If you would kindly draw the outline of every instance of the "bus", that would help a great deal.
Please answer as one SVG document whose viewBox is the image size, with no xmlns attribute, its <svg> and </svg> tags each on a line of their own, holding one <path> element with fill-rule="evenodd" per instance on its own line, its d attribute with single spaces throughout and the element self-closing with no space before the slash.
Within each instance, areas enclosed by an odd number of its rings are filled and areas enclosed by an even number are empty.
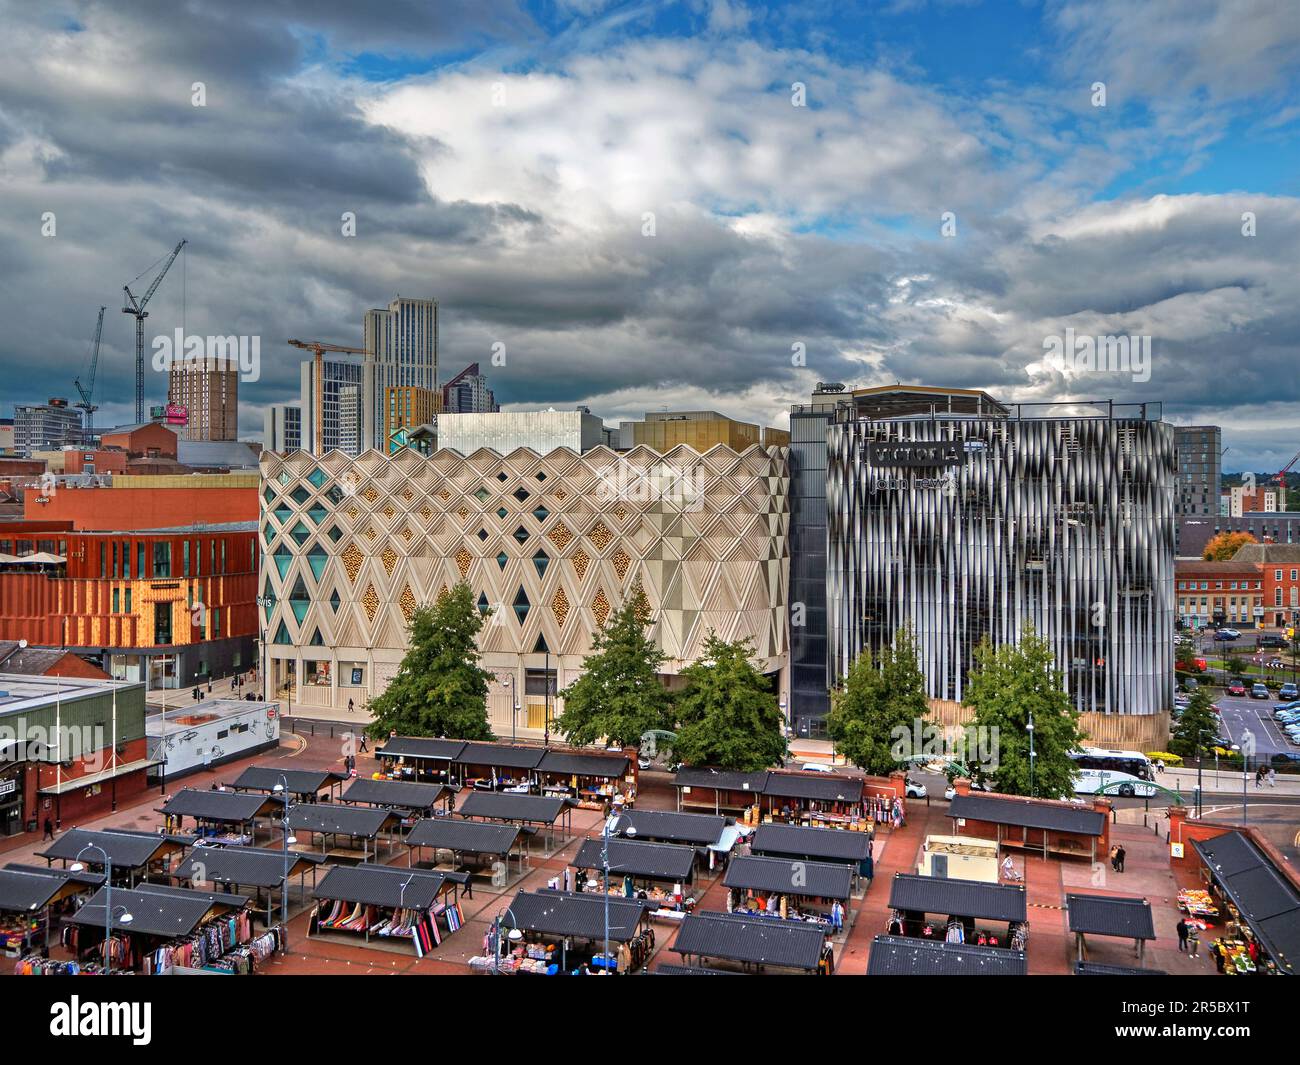
<svg viewBox="0 0 1300 1065">
<path fill-rule="evenodd" d="M 1150 759 L 1142 752 L 1096 748 L 1083 748 L 1070 754 L 1080 771 L 1076 792 L 1083 794 L 1097 793 L 1111 784 L 1123 781 L 1132 785 L 1153 781 L 1155 775 Z M 1156 792 L 1150 787 L 1121 787 L 1108 788 L 1107 794 L 1139 795 L 1148 796 Z"/>
<path fill-rule="evenodd" d="M 1130 774 L 1113 770 L 1080 768 L 1075 776 L 1075 792 L 1080 795 L 1103 794 L 1107 796 L 1136 797 L 1152 798 L 1156 793 L 1155 785 Z"/>
</svg>

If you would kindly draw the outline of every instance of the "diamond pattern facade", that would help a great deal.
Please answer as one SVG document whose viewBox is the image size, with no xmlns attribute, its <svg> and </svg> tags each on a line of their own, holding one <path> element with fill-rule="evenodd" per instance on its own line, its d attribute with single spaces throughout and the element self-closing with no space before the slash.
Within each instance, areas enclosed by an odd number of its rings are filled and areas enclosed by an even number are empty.
<svg viewBox="0 0 1300 1065">
<path fill-rule="evenodd" d="M 268 645 L 273 681 L 301 678 L 298 697 L 308 704 L 339 705 L 380 692 L 401 662 L 410 613 L 464 579 L 491 614 L 479 640 L 484 666 L 523 688 L 523 671 L 550 664 L 560 688 L 576 677 L 595 631 L 639 581 L 655 614 L 652 635 L 666 654 L 665 673 L 676 673 L 698 657 L 710 630 L 727 639 L 749 637 L 764 672 L 784 671 L 788 653 L 788 457 L 786 449 L 753 446 L 739 453 L 719 444 L 702 455 L 683 445 L 663 455 L 643 446 L 624 453 L 601 447 L 579 454 L 563 448 L 542 456 L 524 448 L 504 456 L 484 448 L 467 457 L 453 451 L 310 455 L 303 451 L 263 455 L 262 544 L 270 605 L 262 609 L 266 630 L 285 639 Z M 310 601 L 301 619 L 286 603 L 297 581 L 305 583 Z M 306 538 L 291 532 L 301 521 L 309 529 Z"/>
</svg>

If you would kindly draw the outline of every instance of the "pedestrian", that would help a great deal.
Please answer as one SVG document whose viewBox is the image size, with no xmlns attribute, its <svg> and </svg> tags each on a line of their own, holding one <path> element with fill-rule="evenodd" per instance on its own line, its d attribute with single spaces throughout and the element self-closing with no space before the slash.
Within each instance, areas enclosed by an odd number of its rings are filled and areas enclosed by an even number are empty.
<svg viewBox="0 0 1300 1065">
<path fill-rule="evenodd" d="M 1119 849 L 1117 845 L 1111 847 L 1109 854 L 1110 863 L 1113 871 L 1118 872 L 1118 853 Z"/>
<path fill-rule="evenodd" d="M 47 816 L 44 821 L 44 831 L 43 840 L 47 839 L 54 840 L 54 826 L 51 818 Z"/>
<path fill-rule="evenodd" d="M 1191 922 L 1188 935 L 1189 956 L 1196 960 L 1199 956 L 1199 928 L 1195 922 Z"/>
<path fill-rule="evenodd" d="M 1277 784 L 1277 780 L 1276 769 L 1269 765 L 1267 773 L 1267 782 L 1269 787 L 1276 788 Z"/>
<path fill-rule="evenodd" d="M 1124 866 L 1126 854 L 1126 850 L 1121 844 L 1117 849 L 1116 859 L 1117 863 L 1117 867 L 1116 871 L 1120 873 L 1124 872 Z"/>
<path fill-rule="evenodd" d="M 1186 952 L 1188 943 L 1189 930 L 1186 918 L 1181 918 L 1176 926 L 1176 931 L 1178 939 L 1178 948 L 1179 952 Z"/>
<path fill-rule="evenodd" d="M 367 745 L 367 738 L 364 732 L 360 736 L 359 752 L 364 753 L 368 753 L 369 749 Z"/>
<path fill-rule="evenodd" d="M 348 712 L 350 713 L 354 712 L 354 700 L 351 698 L 349 698 L 348 703 Z"/>
</svg>

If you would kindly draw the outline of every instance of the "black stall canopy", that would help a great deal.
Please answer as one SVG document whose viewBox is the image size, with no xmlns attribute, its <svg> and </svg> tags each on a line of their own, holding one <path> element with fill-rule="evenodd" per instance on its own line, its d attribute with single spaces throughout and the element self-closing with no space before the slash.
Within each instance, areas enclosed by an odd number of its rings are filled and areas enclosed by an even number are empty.
<svg viewBox="0 0 1300 1065">
<path fill-rule="evenodd" d="M 954 917 L 1012 923 L 1027 921 L 1027 906 L 1025 890 L 1022 885 L 1008 885 L 898 873 L 892 883 L 889 904 L 891 908 L 905 912 L 937 914 Z"/>
<path fill-rule="evenodd" d="M 390 738 L 376 753 L 376 758 L 382 763 L 387 763 L 386 771 L 401 778 L 417 782 L 424 778 L 436 783 L 452 781 L 452 763 L 456 761 L 465 747 L 467 742 L 461 740 L 398 736 Z"/>
<path fill-rule="evenodd" d="M 628 810 L 619 813 L 617 828 L 619 835 L 627 835 L 629 829 L 635 830 L 635 839 L 666 843 L 690 845 L 701 851 L 720 842 L 727 827 L 734 822 L 730 818 L 720 815 L 671 811 L 645 810 Z"/>
<path fill-rule="evenodd" d="M 500 779 L 517 775 L 531 779 L 531 775 L 546 753 L 542 747 L 529 747 L 506 744 L 469 742 L 452 761 L 452 768 L 462 783 L 475 779 Z"/>
<path fill-rule="evenodd" d="M 1075 975 L 1155 975 L 1162 976 L 1169 974 L 1163 970 L 1122 966 L 1080 961 L 1075 966 Z"/>
<path fill-rule="evenodd" d="M 635 881 L 649 881 L 690 884 L 697 854 L 693 847 L 618 838 L 610 838 L 608 846 L 609 870 L 611 877 L 631 877 Z M 600 838 L 585 839 L 570 865 L 580 870 L 590 870 L 604 874 L 604 841 Z"/>
<path fill-rule="evenodd" d="M 406 837 L 408 848 L 408 866 L 426 864 L 416 859 L 416 851 L 427 847 L 433 850 L 433 858 L 436 865 L 439 851 L 449 851 L 455 864 L 464 865 L 466 856 L 485 857 L 502 863 L 508 876 L 511 853 L 516 853 L 520 873 L 526 868 L 526 848 L 515 850 L 523 831 L 519 825 L 473 821 L 455 817 L 439 817 L 419 820 Z"/>
<path fill-rule="evenodd" d="M 290 795 L 296 799 L 315 802 L 321 791 L 336 792 L 341 783 L 347 779 L 343 773 L 327 770 L 284 769 L 271 766 L 255 765 L 246 768 L 231 786 L 237 791 L 251 791 L 273 793 L 277 787 L 284 786 Z"/>
<path fill-rule="evenodd" d="M 882 935 L 878 935 L 872 942 L 866 975 L 894 976 L 898 975 L 941 976 L 1028 975 L 1027 957 L 1023 951 L 1002 948 Z"/>
<path fill-rule="evenodd" d="M 394 867 L 367 863 L 355 866 L 335 866 L 314 889 L 318 907 L 311 920 L 311 934 L 362 934 L 367 944 L 402 947 L 409 941 L 418 957 L 441 944 L 444 929 L 450 934 L 464 925 L 459 905 L 459 889 L 470 880 L 467 874 Z"/>
<path fill-rule="evenodd" d="M 146 884 L 132 889 L 115 888 L 112 892 L 112 929 L 120 933 L 151 936 L 167 940 L 187 937 L 208 919 L 226 915 L 243 909 L 249 900 L 244 896 Z M 74 924 L 100 929 L 105 927 L 106 890 L 101 889 L 67 920 Z M 125 914 L 130 914 L 131 921 L 123 923 Z"/>
<path fill-rule="evenodd" d="M 666 963 L 658 966 L 650 975 L 745 975 L 738 972 L 686 965 Z"/>
<path fill-rule="evenodd" d="M 1070 932 L 1076 935 L 1077 961 L 1086 961 L 1085 935 L 1120 938 L 1133 940 L 1139 961 L 1144 958 L 1145 942 L 1156 938 L 1151 907 L 1146 898 L 1072 894 L 1067 894 L 1066 903 Z"/>
<path fill-rule="evenodd" d="M 810 973 L 817 971 L 826 945 L 825 928 L 819 924 L 714 912 L 697 912 L 685 916 L 672 949 L 685 958 L 696 958 L 702 963 L 710 959 L 733 962 L 744 966 L 771 967 Z"/>
<path fill-rule="evenodd" d="M 850 865 L 766 857 L 754 855 L 742 856 L 732 858 L 722 882 L 728 888 L 804 898 L 835 900 L 847 904 L 852 892 L 853 870 Z"/>
<path fill-rule="evenodd" d="M 747 773 L 708 767 L 680 767 L 672 783 L 676 791 L 678 809 L 687 806 L 712 808 L 715 814 L 724 810 L 737 811 L 745 809 L 758 803 L 769 776 L 768 770 Z"/>
<path fill-rule="evenodd" d="M 345 804 L 385 807 L 396 810 L 409 817 L 431 816 L 440 804 L 450 811 L 455 793 L 451 789 L 439 784 L 382 779 L 356 778 L 339 800 Z"/>
<path fill-rule="evenodd" d="M 327 803 L 323 804 L 297 804 L 289 808 L 288 823 L 293 831 L 308 831 L 320 839 L 321 852 L 328 860 L 342 862 L 367 861 L 378 852 L 380 835 L 387 836 L 390 853 L 393 845 L 392 834 L 400 824 L 400 815 L 388 809 Z M 336 846 L 342 837 L 350 843 L 361 842 L 361 848 Z M 305 850 L 309 848 L 300 843 L 295 846 Z"/>
<path fill-rule="evenodd" d="M 1086 839 L 1091 860 L 1095 863 L 1098 839 L 1105 833 L 1106 815 L 1098 810 L 1061 803 L 1022 797 L 968 794 L 956 794 L 950 803 L 948 814 L 953 820 L 954 834 L 960 834 L 964 821 L 977 821 L 995 825 L 997 845 L 1037 850 L 1046 858 L 1051 851 L 1068 855 L 1083 854 L 1078 839 Z M 1003 829 L 1020 829 L 1019 839 L 1007 835 Z M 1030 839 L 1030 829 L 1042 832 L 1037 842 Z"/>
<path fill-rule="evenodd" d="M 257 792 L 238 792 L 205 790 L 185 788 L 169 799 L 159 810 L 168 821 L 180 825 L 187 816 L 201 826 L 221 826 L 227 829 L 237 829 L 242 836 L 246 828 L 249 836 L 255 838 L 257 820 L 279 819 L 283 814 L 285 800 L 280 797 Z"/>
<path fill-rule="evenodd" d="M 548 847 L 554 844 L 554 827 L 558 819 L 567 837 L 570 828 L 572 802 L 565 798 L 496 792 L 471 792 L 462 803 L 458 812 L 464 817 L 475 817 L 529 826 L 545 826 Z"/>
<path fill-rule="evenodd" d="M 371 864 L 355 866 L 335 866 L 323 877 L 313 892 L 315 898 L 355 903 L 387 909 L 430 910 L 445 892 L 454 892 L 469 879 L 463 874 L 421 870 Z"/>
<path fill-rule="evenodd" d="M 842 863 L 858 865 L 871 855 L 871 839 L 866 832 L 766 823 L 758 826 L 751 841 L 752 853 L 773 857 Z"/>
<path fill-rule="evenodd" d="M 105 854 L 111 862 L 114 882 L 124 878 L 130 885 L 146 877 L 154 866 L 165 867 L 172 856 L 185 850 L 193 841 L 193 837 L 165 836 L 153 833 L 119 829 L 90 830 L 84 829 L 70 829 L 36 856 L 45 858 L 49 865 L 58 860 L 65 864 L 79 862 L 86 866 L 102 869 Z"/>
<path fill-rule="evenodd" d="M 10 863 L 0 870 L 0 911 L 16 913 L 35 913 L 75 895 L 88 893 L 103 884 L 104 876 L 96 874 Z"/>
<path fill-rule="evenodd" d="M 266 890 L 265 906 L 269 925 L 275 924 L 274 915 L 277 904 L 275 891 L 285 886 L 286 856 L 282 850 L 224 845 L 207 845 L 199 843 L 169 873 L 171 878 L 188 884 L 209 883 L 221 884 L 237 891 L 246 888 Z M 287 856 L 288 880 L 299 878 L 299 902 L 305 902 L 305 878 L 311 872 L 314 882 L 318 866 L 325 860 L 319 855 L 290 851 Z"/>
<path fill-rule="evenodd" d="M 638 935 L 648 908 L 653 905 L 642 900 L 632 900 L 593 894 L 565 892 L 543 889 L 535 892 L 519 892 L 501 916 L 504 927 L 548 935 L 599 942 L 605 937 L 606 900 L 608 902 L 609 940 L 613 943 L 627 943 Z"/>
</svg>

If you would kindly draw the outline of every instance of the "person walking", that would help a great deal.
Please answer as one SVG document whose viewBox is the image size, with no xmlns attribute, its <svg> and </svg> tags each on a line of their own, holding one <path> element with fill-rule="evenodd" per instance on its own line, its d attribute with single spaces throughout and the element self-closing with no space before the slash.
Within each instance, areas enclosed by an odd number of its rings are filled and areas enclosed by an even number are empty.
<svg viewBox="0 0 1300 1065">
<path fill-rule="evenodd" d="M 1195 922 L 1189 922 L 1188 940 L 1189 956 L 1193 959 L 1199 958 L 1199 947 L 1200 943 L 1199 932 L 1199 928 Z"/>
<path fill-rule="evenodd" d="M 354 700 L 351 698 L 349 698 L 348 703 L 348 712 L 350 713 L 354 712 Z"/>
<path fill-rule="evenodd" d="M 1113 845 L 1110 849 L 1109 854 L 1110 863 L 1113 871 L 1118 872 L 1118 853 L 1119 849 L 1117 845 Z"/>
<path fill-rule="evenodd" d="M 367 745 L 367 738 L 364 732 L 360 735 L 359 753 L 368 753 L 369 749 Z"/>
<path fill-rule="evenodd" d="M 1117 866 L 1116 871 L 1120 873 L 1124 872 L 1124 866 L 1126 855 L 1126 849 L 1121 845 L 1117 847 L 1116 860 Z"/>
<path fill-rule="evenodd" d="M 1178 939 L 1178 950 L 1185 953 L 1187 951 L 1189 932 L 1188 921 L 1181 917 L 1176 927 L 1176 931 Z"/>
<path fill-rule="evenodd" d="M 1277 784 L 1277 777 L 1276 770 L 1273 766 L 1269 766 L 1267 772 L 1267 783 L 1270 788 L 1276 788 Z"/>
<path fill-rule="evenodd" d="M 44 827 L 43 841 L 47 839 L 51 840 L 55 839 L 53 822 L 51 818 L 47 816 L 44 820 L 43 829 Z"/>
</svg>

